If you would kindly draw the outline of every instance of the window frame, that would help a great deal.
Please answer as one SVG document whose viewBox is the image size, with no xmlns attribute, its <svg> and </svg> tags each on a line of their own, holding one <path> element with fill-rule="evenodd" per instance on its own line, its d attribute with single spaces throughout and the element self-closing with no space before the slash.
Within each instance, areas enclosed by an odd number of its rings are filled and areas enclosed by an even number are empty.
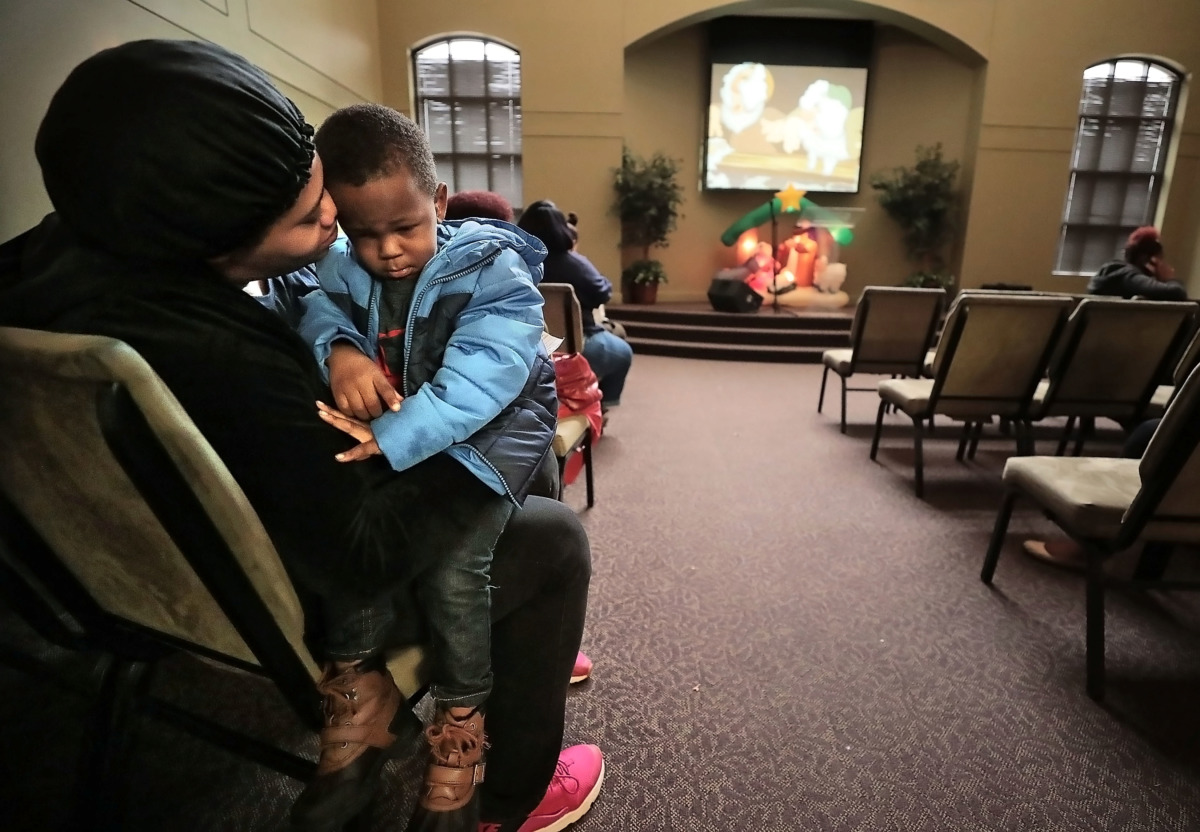
<svg viewBox="0 0 1200 832">
<path fill-rule="evenodd" d="M 1052 274 L 1056 276 L 1085 277 L 1095 273 L 1080 256 L 1079 270 L 1063 268 L 1068 236 L 1073 232 L 1086 235 L 1093 230 L 1107 230 L 1121 237 L 1142 225 L 1158 224 L 1175 157 L 1177 132 L 1180 121 L 1180 108 L 1187 76 L 1181 68 L 1161 59 L 1146 55 L 1119 55 L 1093 63 L 1084 69 L 1069 169 Z M 1146 203 L 1140 223 L 1133 225 L 1123 222 L 1095 222 L 1072 220 L 1074 192 L 1080 180 L 1085 178 L 1094 183 L 1117 180 L 1121 188 L 1120 207 L 1127 207 L 1131 184 L 1146 181 Z M 1112 122 L 1136 126 L 1161 123 L 1162 128 L 1154 168 L 1148 171 L 1132 171 L 1133 158 L 1124 169 L 1106 171 L 1098 166 L 1104 151 L 1104 127 Z M 1169 100 L 1163 116 L 1131 115 L 1113 115 L 1109 112 L 1118 79 L 1117 67 L 1122 61 L 1145 64 L 1143 104 L 1148 93 L 1151 70 L 1157 70 L 1168 75 L 1170 85 Z M 1109 79 L 1103 90 L 1103 106 L 1100 114 L 1087 112 L 1088 72 L 1107 67 Z M 1079 162 L 1084 150 L 1085 124 L 1090 121 L 1099 122 L 1100 135 L 1093 153 L 1095 167 L 1080 167 Z M 1136 151 L 1136 134 L 1130 152 Z"/>
<path fill-rule="evenodd" d="M 514 136 L 515 151 L 492 150 L 493 128 L 491 113 L 493 105 L 522 107 L 523 76 L 519 79 L 515 95 L 497 96 L 492 94 L 489 85 L 487 46 L 494 45 L 510 51 L 515 55 L 517 66 L 521 66 L 521 52 L 513 45 L 496 38 L 478 34 L 459 33 L 440 36 L 421 43 L 410 50 L 411 86 L 415 119 L 430 138 L 430 128 L 425 119 L 425 102 L 444 104 L 450 111 L 450 152 L 434 150 L 435 160 L 439 165 L 449 161 L 455 190 L 462 190 L 462 161 L 473 160 L 484 163 L 487 174 L 487 190 L 496 191 L 497 174 L 506 168 L 517 172 L 515 178 L 523 192 L 523 129 L 518 128 Z M 461 94 L 455 90 L 455 65 L 466 59 L 454 59 L 452 44 L 456 41 L 478 41 L 483 43 L 482 71 L 483 75 L 483 94 Z M 420 90 L 419 59 L 429 49 L 445 45 L 448 54 L 446 59 L 448 92 L 444 95 L 425 95 Z M 455 119 L 455 107 L 464 105 L 482 109 L 487 150 L 481 151 L 459 149 L 458 123 Z M 523 204 L 522 193 L 510 194 L 499 191 L 516 206 Z"/>
</svg>

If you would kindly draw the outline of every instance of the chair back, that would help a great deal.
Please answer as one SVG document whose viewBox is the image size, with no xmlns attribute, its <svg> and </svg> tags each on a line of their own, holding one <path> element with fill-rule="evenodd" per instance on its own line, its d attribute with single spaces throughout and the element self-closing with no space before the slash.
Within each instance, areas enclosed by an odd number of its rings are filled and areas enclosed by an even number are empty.
<svg viewBox="0 0 1200 832">
<path fill-rule="evenodd" d="M 569 353 L 581 353 L 585 340 L 581 307 L 572 286 L 565 283 L 541 283 L 538 288 L 544 299 L 545 331 L 554 337 L 562 338 L 563 342 L 557 351 Z"/>
<path fill-rule="evenodd" d="M 1115 548 L 1124 548 L 1139 538 L 1200 543 L 1200 368 L 1196 368 L 1184 381 L 1160 422 L 1139 464 L 1141 489 L 1126 512 Z"/>
<path fill-rule="evenodd" d="M 1125 419 L 1135 417 L 1145 410 L 1161 378 L 1171 370 L 1193 329 L 1197 308 L 1195 304 L 1126 300 L 1117 298 L 1091 297 L 1081 301 L 1071 315 L 1048 371 L 1049 384 L 1037 415 L 1065 415 Z"/>
<path fill-rule="evenodd" d="M 856 308 L 851 331 L 851 372 L 903 375 L 920 378 L 926 353 L 934 339 L 940 317 L 945 308 L 946 294 L 940 289 L 870 286 L 865 288 Z"/>
<path fill-rule="evenodd" d="M 1172 374 L 1172 383 L 1177 387 L 1182 385 L 1196 367 L 1200 365 L 1200 329 L 1197 329 L 1184 350 Z"/>
<path fill-rule="evenodd" d="M 249 666 L 261 665 L 281 683 L 315 679 L 319 672 L 304 643 L 302 607 L 270 539 L 236 482 L 168 389 L 133 348 L 112 338 L 0 328 L 0 492 L 88 596 L 110 619 L 187 649 Z M 14 523 L 5 521 L 0 531 L 8 541 Z"/>
<path fill-rule="evenodd" d="M 959 418 L 992 416 L 1013 417 L 1024 414 L 1049 361 L 1052 350 L 1066 322 L 1072 303 L 1070 297 L 1023 292 L 985 292 L 965 291 L 957 298 L 948 315 L 933 361 L 934 385 L 930 400 L 934 411 Z"/>
</svg>

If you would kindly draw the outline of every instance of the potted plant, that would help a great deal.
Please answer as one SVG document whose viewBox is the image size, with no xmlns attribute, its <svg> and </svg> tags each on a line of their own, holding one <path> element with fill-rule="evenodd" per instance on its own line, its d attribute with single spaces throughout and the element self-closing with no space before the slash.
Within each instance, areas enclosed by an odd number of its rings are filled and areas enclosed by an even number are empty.
<svg viewBox="0 0 1200 832">
<path fill-rule="evenodd" d="M 614 188 L 617 197 L 613 210 L 620 220 L 622 231 L 621 246 L 640 249 L 641 256 L 622 271 L 623 290 L 627 290 L 631 300 L 636 303 L 653 303 L 656 298 L 658 284 L 668 280 L 662 263 L 649 257 L 652 247 L 667 247 L 669 235 L 676 227 L 684 190 L 677 179 L 681 164 L 658 151 L 647 160 L 636 156 L 627 147 L 623 149 L 621 167 L 614 170 Z"/>
<path fill-rule="evenodd" d="M 907 254 L 918 268 L 902 284 L 906 286 L 951 289 L 955 278 L 946 271 L 944 248 L 954 235 L 957 198 L 955 182 L 960 166 L 958 161 L 944 161 L 942 147 L 940 142 L 932 147 L 917 146 L 915 165 L 898 167 L 889 172 L 874 174 L 869 185 L 878 192 L 877 199 L 888 215 L 900 225 Z"/>
<path fill-rule="evenodd" d="M 661 261 L 649 259 L 639 259 L 632 263 L 622 271 L 622 285 L 628 288 L 631 301 L 640 304 L 651 304 L 656 301 L 658 284 L 668 281 Z"/>
</svg>

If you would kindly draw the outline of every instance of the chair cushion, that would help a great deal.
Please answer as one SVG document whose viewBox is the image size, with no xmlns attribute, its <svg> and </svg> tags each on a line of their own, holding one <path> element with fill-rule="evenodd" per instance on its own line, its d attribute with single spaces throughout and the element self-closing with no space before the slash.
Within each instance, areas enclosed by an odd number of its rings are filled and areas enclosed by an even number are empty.
<svg viewBox="0 0 1200 832">
<path fill-rule="evenodd" d="M 930 400 L 934 382 L 929 379 L 889 379 L 879 383 L 878 388 L 879 394 L 883 400 L 893 405 L 910 417 L 917 417 L 928 415 Z"/>
<path fill-rule="evenodd" d="M 1053 515 L 1062 528 L 1073 536 L 1088 539 L 1110 540 L 1117 537 L 1122 518 L 1140 489 L 1139 460 L 1122 458 L 1058 457 L 1010 457 L 1005 466 L 1002 479 L 1006 486 L 1018 489 L 1027 494 L 1044 509 Z"/>
<path fill-rule="evenodd" d="M 930 350 L 926 353 L 923 365 L 923 372 L 926 376 L 931 377 L 933 376 L 934 357 L 936 354 L 936 350 Z"/>
<path fill-rule="evenodd" d="M 1145 419 L 1161 418 L 1165 412 L 1171 398 L 1174 394 L 1176 389 L 1175 385 L 1160 385 L 1156 389 L 1150 401 L 1144 414 Z"/>
<path fill-rule="evenodd" d="M 580 414 L 559 418 L 552 446 L 555 456 L 562 459 L 581 443 L 589 428 L 587 416 Z"/>
<path fill-rule="evenodd" d="M 842 376 L 849 376 L 853 353 L 852 349 L 845 348 L 843 349 L 832 349 L 824 351 L 822 355 L 822 364 Z"/>
</svg>

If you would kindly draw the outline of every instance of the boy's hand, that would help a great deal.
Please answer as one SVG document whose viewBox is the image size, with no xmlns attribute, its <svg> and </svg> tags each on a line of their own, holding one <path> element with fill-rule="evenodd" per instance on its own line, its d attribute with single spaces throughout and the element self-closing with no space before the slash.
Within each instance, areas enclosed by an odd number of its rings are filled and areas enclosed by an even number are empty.
<svg viewBox="0 0 1200 832">
<path fill-rule="evenodd" d="M 358 446 L 335 456 L 338 461 L 345 462 L 359 461 L 381 453 L 380 449 L 369 424 L 352 418 L 320 401 L 317 401 L 318 415 L 327 423 L 341 430 L 360 442 Z"/>
<path fill-rule="evenodd" d="M 327 363 L 330 374 L 330 384 L 336 405 L 341 412 L 365 421 L 379 417 L 385 407 L 393 411 L 400 410 L 402 399 L 375 362 L 349 343 L 341 342 L 333 344 Z"/>
</svg>

